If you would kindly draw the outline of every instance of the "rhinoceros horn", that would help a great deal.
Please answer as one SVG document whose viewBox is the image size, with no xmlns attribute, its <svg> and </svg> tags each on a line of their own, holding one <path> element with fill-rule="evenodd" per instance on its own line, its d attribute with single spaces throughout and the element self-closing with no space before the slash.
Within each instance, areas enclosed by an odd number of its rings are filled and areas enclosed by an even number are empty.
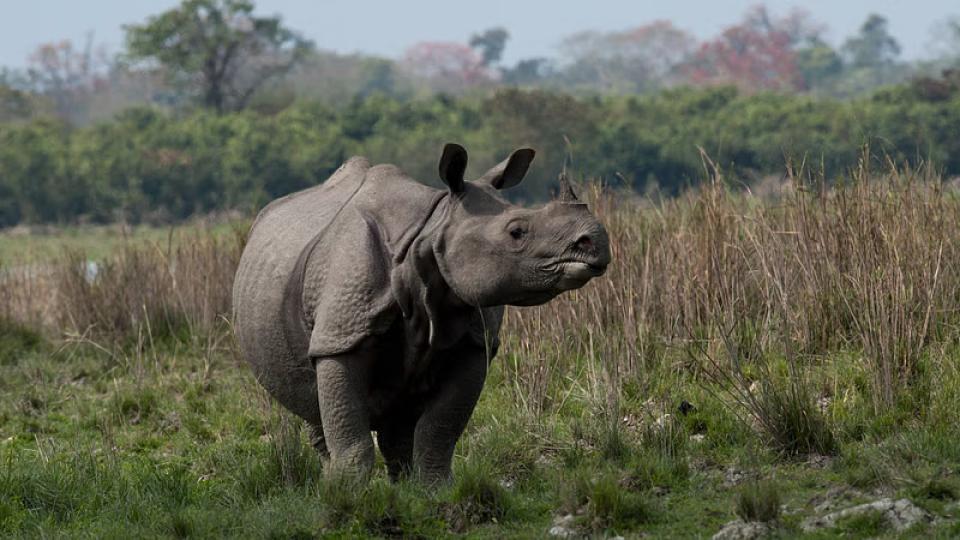
<svg viewBox="0 0 960 540">
<path fill-rule="evenodd" d="M 566 203 L 575 203 L 579 201 L 571 185 L 568 180 L 565 172 L 562 172 L 559 177 L 560 187 L 558 201 Z"/>
<path fill-rule="evenodd" d="M 577 203 L 578 199 L 568 179 L 567 172 L 567 166 L 569 159 L 569 154 L 564 161 L 564 166 L 559 176 L 559 190 L 558 201 L 566 203 Z"/>
</svg>

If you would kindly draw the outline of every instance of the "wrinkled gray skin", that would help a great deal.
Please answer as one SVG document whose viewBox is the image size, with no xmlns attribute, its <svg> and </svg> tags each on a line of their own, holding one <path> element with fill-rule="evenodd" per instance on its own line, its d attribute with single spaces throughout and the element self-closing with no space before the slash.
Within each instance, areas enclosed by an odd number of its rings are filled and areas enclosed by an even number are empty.
<svg viewBox="0 0 960 540">
<path fill-rule="evenodd" d="M 310 424 L 314 444 L 333 470 L 366 476 L 374 463 L 373 430 L 392 479 L 411 471 L 427 482 L 448 480 L 454 447 L 474 409 L 490 362 L 495 353 L 504 305 L 537 306 L 602 274 L 610 260 L 607 232 L 563 181 L 560 199 L 536 209 L 519 208 L 503 199 L 498 191 L 520 183 L 535 152 L 521 148 L 475 182 L 463 181 L 467 152 L 457 144 L 446 145 L 439 171 L 449 190 L 438 190 L 416 182 L 392 165 L 371 166 L 364 158 L 351 158 L 323 184 L 282 198 L 264 208 L 254 223 L 237 272 L 233 294 L 235 327 L 241 351 L 260 382 L 280 403 Z"/>
</svg>

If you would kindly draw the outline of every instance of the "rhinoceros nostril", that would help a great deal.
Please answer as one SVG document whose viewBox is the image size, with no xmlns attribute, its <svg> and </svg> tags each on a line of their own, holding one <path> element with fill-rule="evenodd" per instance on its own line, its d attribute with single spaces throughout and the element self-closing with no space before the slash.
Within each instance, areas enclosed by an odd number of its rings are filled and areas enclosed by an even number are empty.
<svg viewBox="0 0 960 540">
<path fill-rule="evenodd" d="M 580 250 L 589 252 L 593 250 L 594 244 L 592 239 L 587 235 L 582 235 L 575 243 L 576 248 Z"/>
</svg>

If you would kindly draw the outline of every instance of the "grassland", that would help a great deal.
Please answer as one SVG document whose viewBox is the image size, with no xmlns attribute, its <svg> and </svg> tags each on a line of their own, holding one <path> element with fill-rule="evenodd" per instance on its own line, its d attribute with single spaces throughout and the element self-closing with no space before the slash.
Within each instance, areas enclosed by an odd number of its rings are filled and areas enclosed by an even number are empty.
<svg viewBox="0 0 960 540">
<path fill-rule="evenodd" d="M 457 450 L 455 484 L 432 492 L 410 482 L 390 484 L 382 467 L 367 486 L 326 477 L 298 422 L 273 405 L 237 357 L 227 319 L 231 273 L 243 238 L 192 227 L 173 242 L 138 234 L 96 253 L 103 269 L 91 283 L 78 263 L 88 255 L 50 253 L 43 272 L 6 272 L 0 289 L 0 537 L 414 537 L 541 538 L 553 529 L 573 536 L 707 538 L 736 517 L 767 522 L 776 537 L 955 537 L 960 535 L 960 333 L 960 200 L 925 172 L 872 173 L 864 166 L 844 185 L 830 190 L 795 179 L 771 197 L 731 192 L 717 172 L 711 184 L 676 199 L 653 202 L 591 188 L 588 198 L 611 232 L 615 264 L 605 278 L 544 307 L 509 311 L 503 346 L 470 425 Z M 804 532 L 805 519 L 886 497 L 911 500 L 926 518 L 902 531 L 877 512 L 840 519 L 835 527 Z"/>
<path fill-rule="evenodd" d="M 245 226 L 243 220 L 222 217 L 196 220 L 183 224 L 167 227 L 144 225 L 93 225 L 61 227 L 53 226 L 23 226 L 0 230 L 0 260 L 9 265 L 54 261 L 66 251 L 78 252 L 92 260 L 104 260 L 120 248 L 131 243 L 150 243 L 162 246 L 183 240 L 190 231 L 201 230 L 216 237 L 232 233 L 235 228 Z"/>
</svg>

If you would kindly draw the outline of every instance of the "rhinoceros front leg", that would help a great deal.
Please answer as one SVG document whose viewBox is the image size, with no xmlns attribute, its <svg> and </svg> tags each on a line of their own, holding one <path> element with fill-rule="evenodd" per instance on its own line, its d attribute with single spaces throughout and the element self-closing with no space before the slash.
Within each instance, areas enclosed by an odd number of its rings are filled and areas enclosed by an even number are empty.
<svg viewBox="0 0 960 540">
<path fill-rule="evenodd" d="M 445 482 L 451 478 L 451 464 L 455 446 L 474 410 L 486 377 L 487 363 L 485 351 L 474 346 L 467 346 L 456 349 L 444 357 L 434 360 L 444 366 L 448 366 L 437 380 L 438 387 L 432 398 L 427 402 L 425 410 L 417 423 L 414 435 L 414 466 L 421 479 L 429 483 Z"/>
<path fill-rule="evenodd" d="M 366 358 L 357 358 L 369 353 L 359 352 L 349 354 L 317 358 L 316 365 L 318 396 L 324 441 L 330 457 L 327 465 L 328 471 L 363 477 L 368 476 L 374 463 L 374 451 L 367 404 L 362 391 L 361 376 L 357 367 L 367 365 Z"/>
<path fill-rule="evenodd" d="M 322 461 L 325 461 L 329 459 L 329 455 L 324 438 L 322 425 L 318 424 L 308 424 L 308 432 L 310 444 L 312 445 L 319 455 Z"/>
</svg>

